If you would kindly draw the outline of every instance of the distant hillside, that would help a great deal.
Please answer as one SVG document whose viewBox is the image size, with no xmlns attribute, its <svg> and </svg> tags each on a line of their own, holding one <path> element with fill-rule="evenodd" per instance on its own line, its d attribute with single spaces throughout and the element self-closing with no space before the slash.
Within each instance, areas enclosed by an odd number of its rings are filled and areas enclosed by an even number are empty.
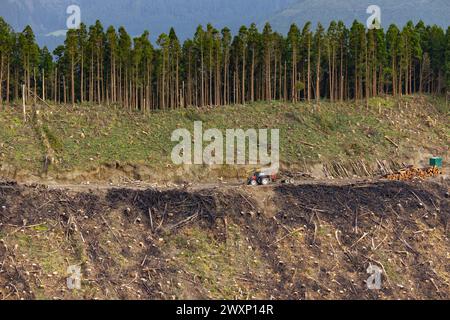
<svg viewBox="0 0 450 320">
<path fill-rule="evenodd" d="M 235 33 L 242 24 L 248 25 L 253 22 L 257 23 L 261 26 L 267 21 L 271 22 L 275 31 L 286 32 L 293 21 L 300 25 L 309 20 L 315 24 L 319 21 L 326 25 L 332 20 L 342 20 L 349 24 L 355 19 L 367 21 L 366 9 L 374 0 L 210 0 L 154 0 L 148 1 L 140 0 L 1 0 L 0 16 L 4 17 L 16 30 L 21 31 L 27 24 L 31 25 L 37 36 L 39 43 L 53 48 L 63 42 L 63 37 L 45 36 L 50 33 L 66 28 L 66 8 L 72 4 L 77 4 L 81 7 L 82 19 L 86 24 L 93 24 L 98 18 L 104 25 L 125 26 L 132 36 L 136 36 L 148 29 L 154 41 L 160 33 L 166 32 L 174 26 L 180 39 L 192 36 L 197 25 L 212 22 L 217 28 L 228 27 Z M 434 23 L 447 27 L 450 15 L 450 0 L 378 0 L 374 2 L 382 8 L 382 24 L 387 25 L 393 22 L 401 25 L 410 19 L 415 20 L 423 19 L 428 24 Z"/>
<path fill-rule="evenodd" d="M 2 0 L 0 15 L 6 19 L 16 30 L 22 30 L 28 23 L 32 26 L 40 43 L 54 47 L 57 43 L 61 43 L 63 38 L 45 37 L 48 33 L 66 28 L 66 9 L 68 5 L 77 4 L 81 7 L 82 21 L 88 24 L 93 24 L 97 19 L 101 20 L 104 26 L 112 25 L 117 26 L 124 25 L 131 34 L 135 36 L 140 34 L 148 28 L 154 41 L 160 33 L 168 32 L 170 27 L 175 27 L 179 38 L 183 39 L 192 35 L 199 24 L 213 23 L 217 28 L 228 27 L 235 31 L 243 24 L 264 21 L 296 0 L 220 0 L 153 0 L 149 1 L 139 0 L 7 0 Z"/>
<path fill-rule="evenodd" d="M 295 3 L 282 10 L 268 20 L 272 25 L 274 29 L 283 32 L 287 32 L 291 24 L 295 22 L 299 25 L 303 25 L 307 21 L 312 21 L 314 25 L 319 21 L 326 26 L 332 20 L 343 20 L 346 24 L 350 24 L 356 19 L 364 23 L 370 15 L 366 13 L 367 7 L 372 4 L 378 5 L 381 9 L 381 18 L 383 26 L 387 26 L 392 23 L 403 25 L 409 20 L 418 21 L 421 19 L 428 24 L 437 24 L 447 28 L 449 23 L 450 11 L 450 1 L 446 0 L 379 0 L 375 1 L 371 0 L 297 0 Z"/>
</svg>

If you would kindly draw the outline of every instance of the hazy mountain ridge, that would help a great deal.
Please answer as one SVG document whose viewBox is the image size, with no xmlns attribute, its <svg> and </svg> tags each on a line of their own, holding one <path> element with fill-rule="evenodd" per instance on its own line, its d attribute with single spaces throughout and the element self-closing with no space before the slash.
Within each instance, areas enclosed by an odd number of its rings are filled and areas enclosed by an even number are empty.
<svg viewBox="0 0 450 320">
<path fill-rule="evenodd" d="M 161 32 L 168 32 L 170 27 L 174 27 L 180 39 L 192 36 L 197 26 L 210 22 L 219 29 L 227 25 L 235 33 L 241 25 L 255 22 L 261 27 L 267 20 L 272 24 L 273 29 L 285 33 L 293 22 L 302 25 L 307 21 L 311 21 L 315 24 L 320 20 L 325 26 L 332 20 L 342 20 L 349 24 L 355 19 L 365 22 L 368 16 L 366 9 L 374 0 L 210 0 L 192 0 L 188 2 L 184 0 L 57 0 L 0 0 L 1 6 L 0 15 L 10 23 L 16 31 L 21 31 L 28 23 L 33 27 L 39 43 L 53 47 L 62 42 L 62 38 L 44 36 L 55 31 L 65 29 L 67 17 L 66 8 L 72 4 L 78 4 L 81 9 L 82 21 L 88 24 L 94 23 L 97 19 L 101 20 L 105 28 L 109 25 L 119 26 L 124 25 L 132 36 L 136 36 L 148 29 L 154 41 Z M 382 8 L 382 24 L 386 25 L 393 22 L 402 25 L 409 19 L 416 20 L 423 19 L 426 23 L 447 26 L 450 14 L 450 0 L 378 0 L 377 4 Z"/>
<path fill-rule="evenodd" d="M 80 5 L 82 21 L 87 24 L 93 24 L 97 19 L 101 20 L 104 26 L 112 25 L 117 26 L 124 25 L 132 36 L 136 36 L 142 33 L 147 28 L 150 32 L 153 40 L 161 33 L 169 31 L 170 27 L 175 27 L 178 35 L 181 39 L 191 36 L 199 24 L 213 23 L 218 29 L 227 26 L 236 32 L 240 25 L 267 19 L 276 12 L 281 10 L 297 0 L 258 0 L 256 5 L 254 0 L 192 0 L 188 2 L 184 0 L 154 0 L 148 1 L 137 0 L 0 0 L 1 4 L 0 16 L 4 18 L 12 25 L 14 29 L 20 31 L 28 24 L 32 26 L 40 43 L 52 46 L 62 40 L 44 36 L 49 33 L 66 28 L 66 22 L 67 18 L 66 7 L 72 4 Z"/>
<path fill-rule="evenodd" d="M 281 32 L 287 32 L 291 24 L 295 22 L 299 25 L 303 25 L 307 21 L 311 21 L 314 25 L 320 22 L 326 26 L 333 20 L 342 20 L 349 26 L 355 19 L 364 23 L 370 15 L 366 13 L 368 6 L 374 4 L 379 6 L 381 10 L 381 23 L 385 27 L 392 23 L 403 25 L 410 20 L 417 22 L 422 19 L 426 24 L 436 24 L 444 27 L 448 26 L 450 18 L 450 1 L 446 0 L 379 0 L 375 1 L 371 0 L 299 0 L 283 9 L 267 20 L 272 24 L 273 28 Z"/>
</svg>

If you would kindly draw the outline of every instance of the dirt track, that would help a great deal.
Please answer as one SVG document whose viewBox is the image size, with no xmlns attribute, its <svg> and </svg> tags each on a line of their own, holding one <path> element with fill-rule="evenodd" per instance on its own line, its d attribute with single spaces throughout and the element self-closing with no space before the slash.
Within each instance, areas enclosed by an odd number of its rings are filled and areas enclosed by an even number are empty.
<svg viewBox="0 0 450 320">
<path fill-rule="evenodd" d="M 448 227 L 450 211 L 447 182 L 334 181 L 329 183 L 305 181 L 295 185 L 278 185 L 258 188 L 221 184 L 188 186 L 181 188 L 148 189 L 146 185 L 136 188 L 99 185 L 79 186 L 29 186 L 6 183 L 0 184 L 0 299 L 39 298 L 129 299 L 216 298 L 349 299 L 405 298 L 450 299 L 450 283 Z M 66 288 L 66 268 L 74 263 L 82 266 L 83 286 L 78 292 Z M 370 264 L 378 266 L 383 270 L 381 290 L 368 290 L 365 283 L 369 275 L 366 270 Z"/>
</svg>

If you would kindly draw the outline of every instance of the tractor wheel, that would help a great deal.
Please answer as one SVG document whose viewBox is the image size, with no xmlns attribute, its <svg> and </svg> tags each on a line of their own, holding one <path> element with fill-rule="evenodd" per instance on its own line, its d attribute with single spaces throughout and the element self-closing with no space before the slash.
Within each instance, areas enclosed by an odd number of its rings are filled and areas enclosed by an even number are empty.
<svg viewBox="0 0 450 320">
<path fill-rule="evenodd" d="M 270 181 L 269 178 L 264 178 L 261 180 L 261 184 L 264 185 L 268 185 Z"/>
<path fill-rule="evenodd" d="M 256 180 L 251 180 L 249 184 L 249 185 L 254 186 L 256 186 L 258 184 Z"/>
</svg>

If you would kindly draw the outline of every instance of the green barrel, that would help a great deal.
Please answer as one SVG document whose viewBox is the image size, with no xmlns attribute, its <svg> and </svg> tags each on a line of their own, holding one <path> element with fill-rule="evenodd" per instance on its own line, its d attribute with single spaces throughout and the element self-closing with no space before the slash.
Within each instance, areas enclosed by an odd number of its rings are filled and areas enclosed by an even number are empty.
<svg viewBox="0 0 450 320">
<path fill-rule="evenodd" d="M 430 163 L 429 161 L 430 166 L 439 167 L 437 168 L 442 168 L 442 158 L 440 157 L 432 157 L 434 158 L 430 158 Z"/>
</svg>

